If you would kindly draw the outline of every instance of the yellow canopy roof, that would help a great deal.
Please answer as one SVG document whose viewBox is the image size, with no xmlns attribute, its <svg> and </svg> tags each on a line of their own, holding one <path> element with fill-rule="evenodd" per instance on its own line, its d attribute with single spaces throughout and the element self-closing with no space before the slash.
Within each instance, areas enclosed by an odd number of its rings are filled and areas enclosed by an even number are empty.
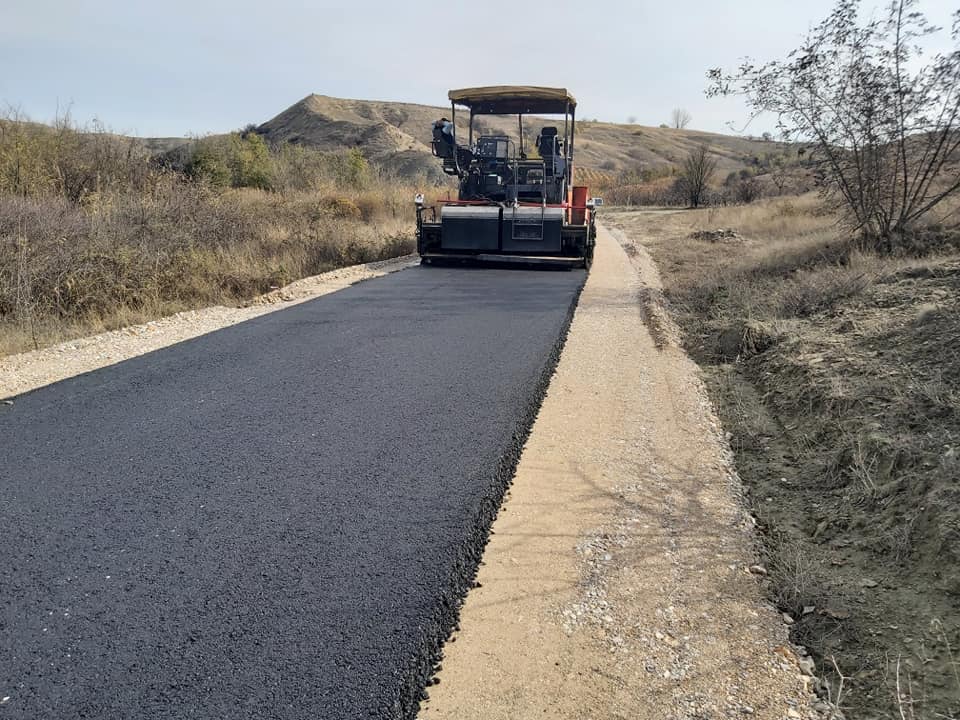
<svg viewBox="0 0 960 720">
<path fill-rule="evenodd" d="M 454 103 L 468 107 L 476 114 L 562 114 L 576 106 L 576 99 L 564 88 L 556 88 L 533 86 L 489 86 L 451 90 L 448 94 L 449 99 Z"/>
</svg>

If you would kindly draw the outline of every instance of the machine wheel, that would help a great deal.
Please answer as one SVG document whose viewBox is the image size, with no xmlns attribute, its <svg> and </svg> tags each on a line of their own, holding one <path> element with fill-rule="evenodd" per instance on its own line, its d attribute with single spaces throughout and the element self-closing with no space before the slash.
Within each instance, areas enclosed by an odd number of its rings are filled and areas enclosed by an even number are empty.
<svg viewBox="0 0 960 720">
<path fill-rule="evenodd" d="M 589 271 L 592 265 L 594 248 L 592 247 L 587 248 L 584 254 L 583 261 L 583 268 L 588 271 Z"/>
</svg>

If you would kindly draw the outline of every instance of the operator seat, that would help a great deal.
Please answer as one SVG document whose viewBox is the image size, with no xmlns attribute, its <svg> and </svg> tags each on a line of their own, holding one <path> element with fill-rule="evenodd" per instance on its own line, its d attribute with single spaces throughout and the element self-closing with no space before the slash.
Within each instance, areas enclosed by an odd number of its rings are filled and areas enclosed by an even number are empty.
<svg viewBox="0 0 960 720">
<path fill-rule="evenodd" d="M 536 140 L 537 147 L 540 155 L 544 160 L 547 174 L 549 176 L 554 175 L 556 168 L 556 160 L 560 155 L 560 145 L 557 137 L 558 133 L 558 128 L 551 126 L 547 126 L 542 128 L 540 133 Z"/>
</svg>

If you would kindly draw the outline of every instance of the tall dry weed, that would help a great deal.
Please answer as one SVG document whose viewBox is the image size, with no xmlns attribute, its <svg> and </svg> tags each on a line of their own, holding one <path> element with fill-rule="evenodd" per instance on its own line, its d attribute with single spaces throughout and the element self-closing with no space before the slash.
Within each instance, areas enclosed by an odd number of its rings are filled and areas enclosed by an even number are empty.
<svg viewBox="0 0 960 720">
<path fill-rule="evenodd" d="M 372 170 L 358 153 L 329 156 L 302 148 L 274 149 L 267 168 L 257 166 L 265 157 L 233 142 L 223 146 L 241 152 L 238 177 L 254 177 L 261 186 L 269 174 L 271 189 L 247 187 L 225 188 L 151 157 L 132 140 L 115 137 L 98 127 L 84 133 L 63 122 L 51 128 L 8 119 L 0 120 L 0 353 L 21 350 L 90 328 L 120 324 L 130 317 L 145 318 L 208 304 L 238 302 L 296 279 L 345 265 L 377 260 L 413 252 L 413 188 Z"/>
</svg>

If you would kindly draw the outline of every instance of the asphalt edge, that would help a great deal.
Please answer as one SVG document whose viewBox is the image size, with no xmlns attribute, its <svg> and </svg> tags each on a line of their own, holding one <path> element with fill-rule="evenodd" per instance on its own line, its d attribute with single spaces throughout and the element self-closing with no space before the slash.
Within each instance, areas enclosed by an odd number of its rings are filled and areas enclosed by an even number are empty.
<svg viewBox="0 0 960 720">
<path fill-rule="evenodd" d="M 257 296 L 241 304 L 229 306 L 214 305 L 182 311 L 140 323 L 120 327 L 86 336 L 67 340 L 35 350 L 0 356 L 0 372 L 6 371 L 4 365 L 24 356 L 62 352 L 62 348 L 71 345 L 83 345 L 131 331 L 145 328 L 151 325 L 174 322 L 180 315 L 199 314 L 221 308 L 229 310 L 240 310 L 263 309 L 256 314 L 160 345 L 148 350 L 126 354 L 111 362 L 94 366 L 10 393 L 0 389 L 0 410 L 12 405 L 18 400 L 42 388 L 75 378 L 82 377 L 106 368 L 158 352 L 174 345 L 193 341 L 215 332 L 256 320 L 262 317 L 348 289 L 354 286 L 412 268 L 419 265 L 416 254 L 410 254 L 364 263 L 344 266 L 294 280 L 281 288 Z M 380 274 L 354 278 L 342 286 L 309 293 L 284 300 L 284 294 L 326 278 L 335 280 L 337 274 L 351 271 L 372 271 Z"/>
<path fill-rule="evenodd" d="M 558 335 L 505 451 L 501 457 L 486 494 L 481 502 L 473 522 L 473 528 L 461 546 L 447 588 L 441 596 L 432 616 L 423 626 L 418 650 L 400 684 L 399 695 L 384 717 L 399 720 L 414 720 L 420 709 L 420 703 L 428 697 L 427 690 L 435 673 L 435 667 L 442 658 L 444 645 L 459 628 L 460 611 L 475 580 L 481 559 L 490 536 L 491 527 L 501 508 L 506 492 L 512 484 L 523 450 L 559 362 L 582 292 L 590 277 L 587 273 L 572 298 Z"/>
</svg>

